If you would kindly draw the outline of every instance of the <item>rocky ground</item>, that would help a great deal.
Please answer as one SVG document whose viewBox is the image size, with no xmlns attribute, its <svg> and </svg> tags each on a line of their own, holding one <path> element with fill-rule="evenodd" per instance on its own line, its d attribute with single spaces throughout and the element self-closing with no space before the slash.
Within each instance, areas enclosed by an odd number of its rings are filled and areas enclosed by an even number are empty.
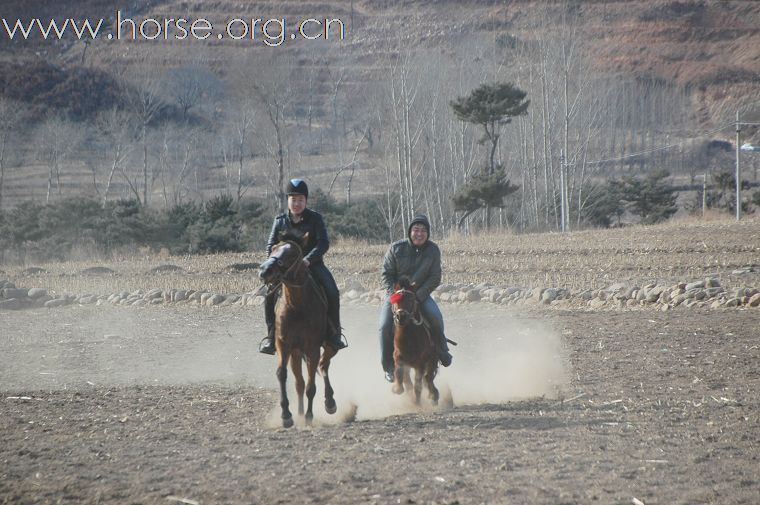
<svg viewBox="0 0 760 505">
<path fill-rule="evenodd" d="M 335 358 L 332 376 L 340 411 L 328 417 L 319 401 L 315 427 L 279 428 L 273 359 L 254 352 L 263 325 L 259 307 L 235 306 L 147 305 L 138 307 L 77 305 L 0 312 L 0 503 L 450 503 L 536 503 L 755 504 L 760 496 L 760 420 L 758 416 L 760 310 L 752 308 L 705 308 L 677 306 L 666 312 L 634 310 L 545 310 L 483 304 L 443 305 L 450 338 L 459 341 L 452 367 L 442 370 L 437 381 L 450 405 L 415 410 L 405 398 L 395 397 L 382 379 L 376 351 L 376 306 L 363 304 L 346 306 L 344 318 L 351 346 Z"/>
</svg>

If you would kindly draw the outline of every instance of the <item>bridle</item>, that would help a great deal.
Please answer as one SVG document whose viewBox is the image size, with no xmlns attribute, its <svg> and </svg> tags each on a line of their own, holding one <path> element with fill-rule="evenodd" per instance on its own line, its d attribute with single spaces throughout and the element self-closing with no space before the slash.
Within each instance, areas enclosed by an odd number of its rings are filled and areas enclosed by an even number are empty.
<svg viewBox="0 0 760 505">
<path fill-rule="evenodd" d="M 420 311 L 418 302 L 413 291 L 402 288 L 393 293 L 389 298 L 393 315 L 394 322 L 400 325 L 401 323 L 400 319 L 402 315 L 409 312 L 399 308 L 397 303 L 406 295 L 411 295 L 414 300 L 414 309 L 410 314 L 412 323 L 418 326 L 423 324 L 423 319 Z"/>
<path fill-rule="evenodd" d="M 289 287 L 304 287 L 309 280 L 310 275 L 307 275 L 303 282 L 299 284 L 294 283 L 294 277 L 289 277 L 290 273 L 295 273 L 300 265 L 306 267 L 303 264 L 303 251 L 300 245 L 293 241 L 288 240 L 281 243 L 282 244 L 289 244 L 295 247 L 298 254 L 296 260 L 282 273 L 277 281 L 268 285 L 268 294 L 270 294 L 277 290 L 282 283 Z M 284 262 L 279 258 L 272 255 L 267 259 L 274 261 L 279 269 L 284 268 Z"/>
</svg>

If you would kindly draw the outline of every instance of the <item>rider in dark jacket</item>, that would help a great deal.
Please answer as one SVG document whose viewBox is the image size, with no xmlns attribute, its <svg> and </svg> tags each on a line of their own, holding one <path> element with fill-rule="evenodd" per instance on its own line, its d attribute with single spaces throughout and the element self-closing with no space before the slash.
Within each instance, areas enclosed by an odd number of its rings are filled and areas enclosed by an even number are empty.
<svg viewBox="0 0 760 505">
<path fill-rule="evenodd" d="M 325 225 L 321 214 L 306 207 L 308 196 L 308 187 L 302 179 L 291 179 L 286 190 L 288 197 L 288 212 L 277 216 L 274 221 L 266 249 L 267 257 L 271 254 L 273 246 L 279 241 L 280 233 L 289 230 L 298 230 L 301 234 L 308 233 L 308 240 L 303 249 L 304 255 L 303 260 L 315 280 L 324 289 L 328 305 L 327 309 L 329 324 L 327 343 L 337 351 L 347 346 L 341 336 L 339 291 L 332 275 L 323 262 L 323 256 L 329 248 L 329 241 Z M 259 351 L 266 354 L 275 354 L 274 336 L 275 306 L 280 289 L 276 289 L 265 297 L 265 318 L 267 326 L 267 336 L 260 342 Z"/>
<path fill-rule="evenodd" d="M 407 238 L 391 244 L 385 256 L 382 273 L 383 282 L 387 295 L 380 312 L 380 338 L 382 357 L 382 365 L 388 381 L 393 383 L 393 319 L 391 305 L 388 298 L 395 284 L 402 276 L 406 276 L 417 285 L 416 293 L 423 315 L 433 326 L 433 335 L 440 337 L 437 344 L 441 365 L 450 366 L 452 359 L 444 332 L 443 317 L 437 305 L 430 295 L 441 282 L 441 257 L 440 250 L 436 244 L 429 240 L 430 226 L 427 216 L 420 214 L 413 218 L 409 226 Z"/>
</svg>

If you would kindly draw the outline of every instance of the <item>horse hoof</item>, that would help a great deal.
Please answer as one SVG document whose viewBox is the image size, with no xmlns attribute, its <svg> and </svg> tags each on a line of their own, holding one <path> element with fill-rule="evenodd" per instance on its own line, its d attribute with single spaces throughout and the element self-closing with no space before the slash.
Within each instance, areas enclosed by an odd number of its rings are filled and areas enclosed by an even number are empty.
<svg viewBox="0 0 760 505">
<path fill-rule="evenodd" d="M 334 414 L 337 410 L 337 408 L 336 403 L 334 399 L 330 399 L 325 401 L 325 409 L 328 414 Z"/>
<path fill-rule="evenodd" d="M 399 395 L 404 393 L 404 388 L 405 387 L 401 386 L 394 385 L 392 388 L 392 392 L 395 394 Z"/>
<path fill-rule="evenodd" d="M 284 428 L 289 428 L 293 426 L 294 424 L 293 418 L 291 417 L 287 418 L 282 419 L 282 423 Z"/>
<path fill-rule="evenodd" d="M 308 414 L 305 418 L 305 422 L 306 426 L 311 427 L 313 423 L 313 416 L 308 416 Z"/>
</svg>

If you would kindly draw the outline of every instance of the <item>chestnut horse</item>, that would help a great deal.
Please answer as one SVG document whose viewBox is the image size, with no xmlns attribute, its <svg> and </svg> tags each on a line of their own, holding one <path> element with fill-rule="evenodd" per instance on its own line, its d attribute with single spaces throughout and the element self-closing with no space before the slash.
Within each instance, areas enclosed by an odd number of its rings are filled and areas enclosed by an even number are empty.
<svg viewBox="0 0 760 505">
<path fill-rule="evenodd" d="M 304 415 L 303 395 L 305 390 L 308 403 L 305 415 L 307 425 L 311 424 L 313 417 L 313 400 L 316 393 L 315 377 L 318 366 L 324 380 L 325 390 L 325 409 L 330 414 L 336 413 L 336 405 L 328 374 L 330 362 L 336 351 L 324 344 L 328 329 L 327 302 L 324 293 L 312 277 L 303 261 L 303 247 L 309 235 L 299 236 L 291 232 L 280 237 L 280 241 L 272 249 L 270 257 L 260 265 L 259 277 L 273 290 L 282 285 L 282 292 L 276 306 L 275 331 L 275 343 L 277 354 L 277 376 L 280 386 L 280 399 L 282 423 L 285 428 L 294 426 L 286 390 L 288 359 L 295 379 L 295 387 L 298 400 L 298 415 Z M 302 370 L 302 361 L 306 362 L 308 381 L 305 385 Z"/>
<path fill-rule="evenodd" d="M 405 385 L 408 390 L 412 387 L 410 369 L 415 369 L 414 388 L 414 398 L 415 404 L 419 405 L 423 378 L 429 393 L 429 397 L 433 405 L 437 405 L 440 393 L 433 383 L 438 369 L 438 356 L 429 325 L 423 319 L 419 304 L 416 297 L 416 286 L 407 277 L 403 277 L 394 285 L 394 291 L 389 300 L 391 304 L 394 323 L 394 347 L 395 379 L 392 391 L 397 394 L 403 394 Z"/>
</svg>

